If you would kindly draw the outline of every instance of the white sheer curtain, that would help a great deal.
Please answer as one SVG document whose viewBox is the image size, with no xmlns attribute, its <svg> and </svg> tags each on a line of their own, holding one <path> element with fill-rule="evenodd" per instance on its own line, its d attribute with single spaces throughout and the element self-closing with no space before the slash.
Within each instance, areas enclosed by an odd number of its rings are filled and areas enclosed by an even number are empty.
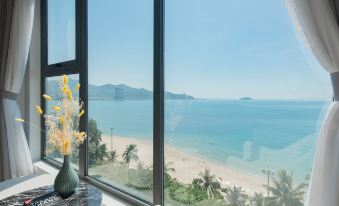
<svg viewBox="0 0 339 206">
<path fill-rule="evenodd" d="M 288 10 L 297 30 L 300 34 L 306 45 L 310 48 L 314 55 L 322 65 L 324 69 L 330 73 L 333 87 L 335 101 L 332 104 L 327 114 L 322 130 L 321 130 L 318 142 L 316 156 L 312 172 L 310 183 L 305 202 L 305 206 L 339 206 L 339 101 L 339 30 L 333 0 L 285 0 Z"/>
<path fill-rule="evenodd" d="M 7 36 L 8 43 L 2 43 L 0 51 L 1 55 L 0 94 L 0 143 L 1 148 L 0 153 L 0 181 L 20 176 L 28 175 L 33 173 L 33 168 L 30 153 L 23 128 L 21 124 L 15 121 L 15 118 L 20 118 L 20 110 L 16 101 L 15 97 L 20 91 L 26 67 L 32 31 L 35 2 L 35 0 L 14 0 L 11 11 L 6 11 L 6 16 L 2 16 L 2 33 L 9 32 L 9 34 L 4 34 L 1 36 Z M 1 2 L 1 6 L 6 6 L 9 4 L 6 0 Z M 5 23 L 5 18 L 11 19 Z M 4 27 L 9 30 L 3 29 Z"/>
</svg>

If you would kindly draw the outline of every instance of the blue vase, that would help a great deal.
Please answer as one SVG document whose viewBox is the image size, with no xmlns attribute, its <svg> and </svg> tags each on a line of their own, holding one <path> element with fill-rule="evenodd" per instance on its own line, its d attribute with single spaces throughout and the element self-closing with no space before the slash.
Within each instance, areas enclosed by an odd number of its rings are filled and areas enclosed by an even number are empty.
<svg viewBox="0 0 339 206">
<path fill-rule="evenodd" d="M 79 178 L 77 174 L 73 168 L 70 163 L 70 159 L 69 155 L 65 155 L 64 157 L 64 161 L 61 169 L 57 175 L 54 182 L 54 190 L 64 199 L 69 197 L 75 193 L 76 189 L 79 185 Z"/>
</svg>

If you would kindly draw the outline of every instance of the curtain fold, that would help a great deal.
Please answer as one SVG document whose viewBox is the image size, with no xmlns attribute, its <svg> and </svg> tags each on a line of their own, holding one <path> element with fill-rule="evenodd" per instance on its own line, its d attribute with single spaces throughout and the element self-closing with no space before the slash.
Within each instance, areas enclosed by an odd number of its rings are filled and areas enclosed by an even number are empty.
<svg viewBox="0 0 339 206">
<path fill-rule="evenodd" d="M 307 47 L 309 47 L 316 58 L 329 73 L 338 72 L 339 70 L 339 30 L 337 22 L 335 10 L 332 3 L 329 2 L 333 0 L 285 0 L 287 8 L 289 12 L 293 22 L 296 28 L 302 39 Z"/>
<path fill-rule="evenodd" d="M 339 102 L 334 102 L 330 107 L 327 113 L 326 120 L 324 125 L 320 133 L 317 147 L 318 147 L 311 179 L 310 185 L 305 203 L 306 206 L 316 206 L 322 205 L 331 206 L 335 206 L 339 205 L 339 197 L 338 193 L 339 189 L 339 173 L 338 175 L 339 167 Z"/>
<path fill-rule="evenodd" d="M 33 173 L 33 167 L 30 153 L 26 138 L 22 124 L 15 121 L 15 118 L 21 118 L 19 107 L 14 96 L 20 92 L 23 79 L 25 72 L 28 56 L 33 24 L 35 0 L 16 0 L 10 1 L 4 0 L 0 0 L 0 11 L 1 15 L 0 34 L 1 39 L 0 48 L 0 81 L 0 150 L 0 181 L 6 180 L 15 177 L 28 175 Z"/>
<path fill-rule="evenodd" d="M 339 206 L 339 114 L 339 39 L 339 29 L 335 5 L 332 0 L 285 0 L 286 5 L 297 31 L 307 47 L 311 50 L 314 55 L 326 71 L 330 73 L 334 94 L 334 100 L 328 111 L 322 128 L 319 135 L 317 149 L 308 191 L 305 198 L 305 206 Z"/>
</svg>

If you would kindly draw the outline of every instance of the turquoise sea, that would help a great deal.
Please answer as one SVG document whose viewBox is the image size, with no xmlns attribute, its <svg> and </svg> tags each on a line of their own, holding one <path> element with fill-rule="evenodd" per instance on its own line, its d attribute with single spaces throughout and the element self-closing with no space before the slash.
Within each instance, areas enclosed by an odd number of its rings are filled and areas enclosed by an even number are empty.
<svg viewBox="0 0 339 206">
<path fill-rule="evenodd" d="M 234 100 L 168 100 L 165 104 L 165 142 L 170 145 L 185 152 L 197 155 L 214 162 L 252 174 L 261 175 L 261 169 L 286 169 L 292 172 L 300 182 L 311 172 L 319 130 L 323 122 L 329 102 L 315 101 L 293 101 L 261 100 L 248 101 Z M 114 128 L 113 135 L 125 136 L 152 140 L 152 101 L 115 101 L 89 100 L 89 117 L 96 120 L 104 134 L 110 135 L 110 128 Z"/>
</svg>

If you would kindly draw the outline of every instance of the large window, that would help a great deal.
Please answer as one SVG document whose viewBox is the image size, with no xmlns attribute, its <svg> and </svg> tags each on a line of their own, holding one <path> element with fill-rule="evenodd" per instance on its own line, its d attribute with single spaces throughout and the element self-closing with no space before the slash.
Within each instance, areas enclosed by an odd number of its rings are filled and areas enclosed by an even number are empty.
<svg viewBox="0 0 339 206">
<path fill-rule="evenodd" d="M 153 0 L 138 1 L 128 0 L 123 1 L 117 0 L 110 0 L 100 1 L 100 5 L 96 0 L 89 0 L 88 13 L 88 81 L 89 145 L 88 161 L 89 165 L 88 175 L 148 201 L 152 203 L 153 177 L 153 115 L 153 11 Z"/>
<path fill-rule="evenodd" d="M 279 201 L 291 206 L 302 205 L 312 167 L 318 132 L 327 104 L 332 98 L 328 74 L 311 60 L 308 53 L 299 44 L 291 21 L 282 1 L 259 0 L 254 2 L 244 1 L 219 1 L 213 3 L 209 1 L 181 0 L 166 1 L 165 56 L 165 90 L 186 94 L 181 100 L 165 99 L 165 154 L 166 190 L 165 195 L 166 205 L 265 205 L 281 205 Z M 292 185 L 286 188 L 289 179 Z"/>
<path fill-rule="evenodd" d="M 86 82 L 87 72 L 86 61 L 86 41 L 79 41 L 86 38 L 86 33 L 80 32 L 86 24 L 83 13 L 86 4 L 82 1 L 70 0 L 55 1 L 57 0 L 45 0 L 41 2 L 42 11 L 41 15 L 45 17 L 41 19 L 42 27 L 41 26 L 42 33 L 41 37 L 42 51 L 42 55 L 41 60 L 42 64 L 41 71 L 41 94 L 47 94 L 52 97 L 53 101 L 45 101 L 44 97 L 41 100 L 41 106 L 47 115 L 51 114 L 55 111 L 50 107 L 60 104 L 61 93 L 59 86 L 61 76 L 65 74 L 69 76 L 69 85 L 73 92 L 78 83 Z M 64 160 L 55 148 L 49 144 L 45 133 L 48 129 L 42 120 L 42 149 L 41 153 L 43 158 L 58 166 Z M 72 155 L 72 163 L 81 175 L 85 173 L 84 167 L 85 162 L 81 156 L 80 148 L 76 147 Z M 73 95 L 80 95 L 81 100 L 87 103 L 87 87 L 83 86 L 78 93 Z M 80 130 L 86 130 L 86 114 L 84 119 L 80 124 Z"/>
<path fill-rule="evenodd" d="M 82 130 L 88 133 L 87 141 L 75 151 L 73 162 L 79 173 L 84 179 L 137 205 L 195 206 L 264 205 L 280 205 L 277 201 L 284 198 L 289 206 L 298 206 L 303 204 L 305 193 L 311 172 L 319 129 L 332 94 L 328 76 L 299 41 L 285 7 L 282 1 L 261 0 L 253 2 L 243 0 L 236 1 L 180 0 L 101 0 L 78 0 L 68 1 L 42 0 L 42 37 L 42 93 L 50 93 L 57 102 L 56 80 L 60 75 L 67 74 L 72 84 L 81 83 L 80 98 L 86 103 L 86 113 L 80 124 Z M 46 143 L 46 138 L 43 133 L 42 158 L 60 166 L 61 156 Z M 42 99 L 42 105 L 47 112 L 52 111 Z"/>
</svg>

